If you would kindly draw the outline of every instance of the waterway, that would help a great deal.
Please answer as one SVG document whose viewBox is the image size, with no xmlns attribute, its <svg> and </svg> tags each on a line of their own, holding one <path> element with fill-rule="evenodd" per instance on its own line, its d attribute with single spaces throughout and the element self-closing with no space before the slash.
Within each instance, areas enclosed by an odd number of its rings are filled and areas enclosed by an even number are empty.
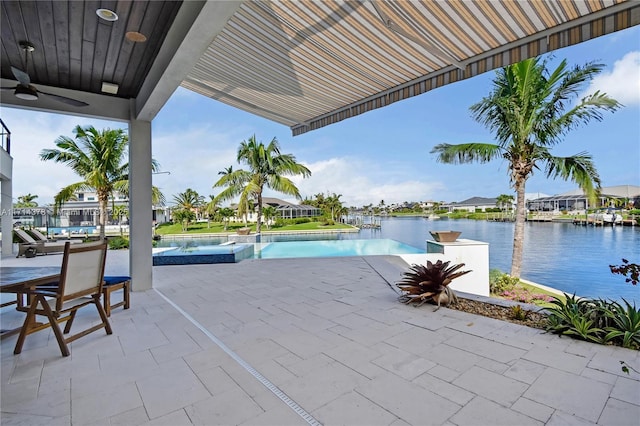
<svg viewBox="0 0 640 426">
<path fill-rule="evenodd" d="M 581 296 L 619 300 L 623 298 L 640 306 L 640 285 L 634 286 L 625 282 L 625 276 L 612 274 L 609 268 L 610 264 L 621 265 L 621 259 L 625 258 L 636 263 L 640 262 L 640 227 L 606 227 L 576 226 L 570 223 L 544 223 L 530 222 L 525 225 L 524 255 L 521 278 L 552 287 L 570 294 L 576 293 Z M 431 238 L 429 231 L 440 230 L 462 231 L 460 238 L 489 242 L 490 269 L 496 268 L 506 272 L 510 271 L 512 252 L 514 223 L 465 220 L 430 220 L 418 217 L 390 217 L 381 219 L 381 230 L 362 229 L 357 238 L 391 238 L 418 248 L 426 248 L 426 240 Z"/>
</svg>

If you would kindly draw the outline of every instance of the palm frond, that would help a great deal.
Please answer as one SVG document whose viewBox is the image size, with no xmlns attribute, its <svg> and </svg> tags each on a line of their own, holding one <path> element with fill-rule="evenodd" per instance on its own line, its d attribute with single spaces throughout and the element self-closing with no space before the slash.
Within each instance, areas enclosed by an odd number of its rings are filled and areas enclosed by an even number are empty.
<svg viewBox="0 0 640 426">
<path fill-rule="evenodd" d="M 437 161 L 442 163 L 453 164 L 462 164 L 476 162 L 485 163 L 495 159 L 499 158 L 504 154 L 502 149 L 499 145 L 484 143 L 467 143 L 454 145 L 443 143 L 435 146 L 431 151 L 432 154 L 437 154 Z"/>
</svg>

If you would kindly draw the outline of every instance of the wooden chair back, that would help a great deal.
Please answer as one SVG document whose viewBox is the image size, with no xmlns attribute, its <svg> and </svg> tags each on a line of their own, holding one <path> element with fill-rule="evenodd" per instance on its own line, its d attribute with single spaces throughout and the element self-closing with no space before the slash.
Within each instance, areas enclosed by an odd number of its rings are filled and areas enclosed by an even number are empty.
<svg viewBox="0 0 640 426">
<path fill-rule="evenodd" d="M 106 259 L 107 247 L 106 239 L 105 241 L 77 244 L 72 244 L 68 241 L 65 245 L 58 292 L 59 297 L 56 303 L 56 310 L 61 310 L 64 302 L 75 298 L 97 294 L 101 294 Z"/>
</svg>

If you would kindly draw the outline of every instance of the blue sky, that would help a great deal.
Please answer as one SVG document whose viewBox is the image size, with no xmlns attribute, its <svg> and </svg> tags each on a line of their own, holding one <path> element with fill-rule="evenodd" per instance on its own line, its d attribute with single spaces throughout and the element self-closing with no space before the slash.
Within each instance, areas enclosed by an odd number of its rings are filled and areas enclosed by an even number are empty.
<svg viewBox="0 0 640 426">
<path fill-rule="evenodd" d="M 181 88 L 176 91 L 153 122 L 153 156 L 169 174 L 155 175 L 153 181 L 163 192 L 170 203 L 174 195 L 190 187 L 206 197 L 221 190 L 212 188 L 220 170 L 231 165 L 238 169 L 235 159 L 239 143 L 255 134 L 258 140 L 268 143 L 274 136 L 279 140 L 283 152 L 292 154 L 312 171 L 311 178 L 295 180 L 303 197 L 321 193 L 338 193 L 346 206 L 411 201 L 461 201 L 473 196 L 490 197 L 514 193 L 509 185 L 506 165 L 499 161 L 481 165 L 447 165 L 437 163 L 430 151 L 437 143 L 494 142 L 491 134 L 471 117 L 469 107 L 490 92 L 495 71 L 486 73 L 294 138 L 288 127 L 249 114 Z M 592 60 L 607 65 L 591 90 L 601 89 L 626 106 L 615 113 L 606 113 L 603 122 L 595 121 L 568 134 L 564 142 L 553 149 L 553 155 L 566 156 L 586 151 L 592 154 L 604 186 L 623 185 L 640 185 L 640 26 L 553 52 L 555 63 L 564 58 L 571 65 L 581 65 Z M 12 132 L 12 155 L 14 159 L 14 198 L 29 193 L 38 195 L 39 205 L 50 203 L 60 188 L 78 180 L 68 168 L 58 164 L 40 162 L 38 154 L 43 148 L 53 148 L 55 139 L 61 135 L 71 136 L 74 125 L 93 125 L 98 128 L 126 128 L 126 124 L 76 117 L 42 113 L 3 107 L 0 116 Z M 539 172 L 527 182 L 527 193 L 558 194 L 577 188 L 574 183 L 547 179 Z M 280 194 L 269 192 L 264 195 L 290 199 Z"/>
</svg>

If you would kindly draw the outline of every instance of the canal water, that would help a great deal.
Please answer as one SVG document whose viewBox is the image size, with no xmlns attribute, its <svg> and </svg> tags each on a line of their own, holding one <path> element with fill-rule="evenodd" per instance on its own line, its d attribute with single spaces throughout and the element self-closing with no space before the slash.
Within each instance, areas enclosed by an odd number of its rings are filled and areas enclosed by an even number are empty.
<svg viewBox="0 0 640 426">
<path fill-rule="evenodd" d="M 609 264 L 619 265 L 624 258 L 636 263 L 640 263 L 640 227 L 605 227 L 577 226 L 570 223 L 550 223 L 528 222 L 525 227 L 524 255 L 521 278 L 553 287 L 570 294 L 576 293 L 581 296 L 619 300 L 623 298 L 640 306 L 640 285 L 634 286 L 625 282 L 625 276 L 611 274 Z M 490 268 L 496 268 L 508 273 L 511 265 L 514 223 L 467 220 L 431 220 L 419 217 L 390 217 L 380 219 L 380 230 L 364 229 L 357 234 L 357 238 L 389 238 L 426 250 L 426 240 L 431 238 L 429 231 L 442 230 L 462 231 L 460 238 L 489 242 Z M 356 237 L 343 234 L 343 239 Z"/>
</svg>

